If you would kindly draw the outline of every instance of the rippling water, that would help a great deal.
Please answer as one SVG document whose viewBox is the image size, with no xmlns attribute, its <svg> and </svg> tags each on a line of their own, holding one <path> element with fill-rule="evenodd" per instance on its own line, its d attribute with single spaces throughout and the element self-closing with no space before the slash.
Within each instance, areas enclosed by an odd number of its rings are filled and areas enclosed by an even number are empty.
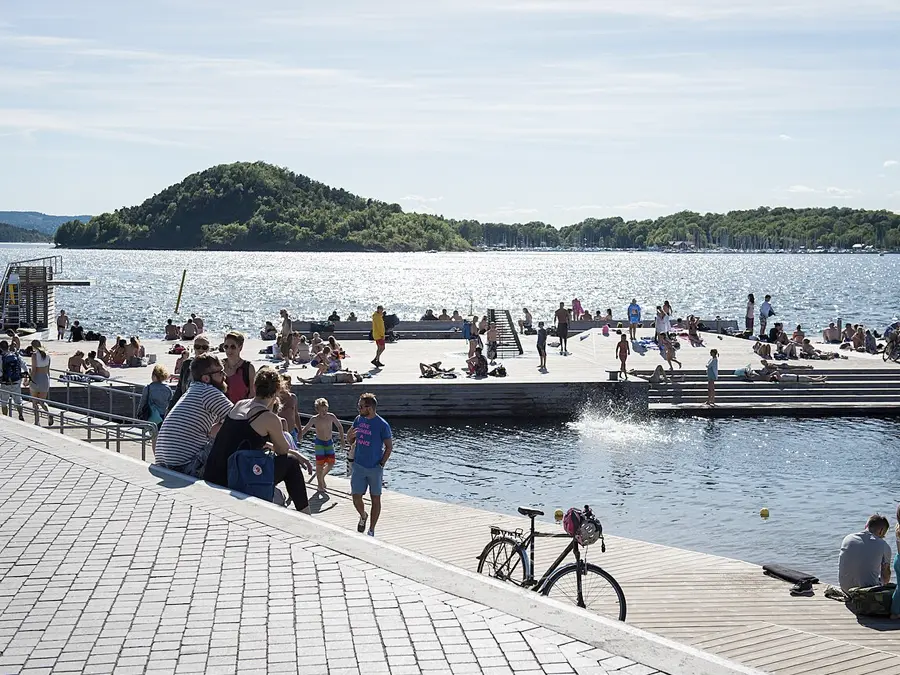
<svg viewBox="0 0 900 675">
<path fill-rule="evenodd" d="M 511 513 L 519 504 L 535 504 L 549 510 L 591 503 L 612 533 L 759 562 L 780 561 L 832 580 L 836 575 L 836 552 L 844 534 L 861 529 L 866 517 L 877 509 L 892 516 L 900 494 L 895 485 L 900 474 L 900 424 L 868 420 L 624 420 L 587 412 L 574 422 L 533 425 L 504 422 L 395 424 L 398 454 L 389 474 L 392 489 Z M 335 309 L 367 316 L 378 303 L 405 318 L 417 318 L 426 307 L 481 311 L 490 306 L 515 310 L 527 306 L 547 318 L 560 301 L 579 297 L 590 310 L 612 307 L 618 317 L 634 295 L 645 307 L 670 299 L 677 313 L 743 317 L 746 292 L 771 293 L 779 319 L 819 327 L 837 316 L 881 327 L 895 319 L 900 288 L 900 257 L 863 255 L 685 255 L 642 253 L 529 253 L 417 254 L 71 251 L 29 246 L 0 246 L 0 262 L 61 253 L 67 278 L 92 278 L 92 288 L 60 289 L 58 305 L 93 330 L 156 337 L 172 313 L 182 269 L 188 269 L 183 308 L 203 315 L 210 329 L 254 330 L 287 306 L 296 317 L 323 318 Z M 764 505 L 772 516 L 765 522 L 757 514 Z"/>
<path fill-rule="evenodd" d="M 587 412 L 575 421 L 529 425 L 492 421 L 461 425 L 440 423 L 394 424 L 396 453 L 388 475 L 390 488 L 417 495 L 512 514 L 518 505 L 536 505 L 552 516 L 553 509 L 592 504 L 609 533 L 757 562 L 781 562 L 818 575 L 824 580 L 836 580 L 837 553 L 843 536 L 862 529 L 867 517 L 878 510 L 893 521 L 900 494 L 900 423 L 859 419 L 824 420 L 760 419 L 710 420 L 688 419 L 624 420 Z M 762 506 L 771 510 L 768 521 L 759 517 Z"/>
<path fill-rule="evenodd" d="M 883 327 L 898 314 L 896 299 L 900 293 L 900 255 L 778 255 L 538 252 L 369 254 L 365 253 L 291 253 L 64 250 L 31 246 L 0 246 L 0 262 L 58 253 L 63 256 L 65 277 L 94 280 L 92 288 L 59 289 L 58 305 L 91 328 L 102 332 L 157 337 L 173 311 L 183 268 L 188 270 L 182 311 L 201 314 L 212 331 L 233 328 L 254 331 L 267 319 L 274 320 L 283 306 L 296 316 L 323 319 L 335 308 L 343 318 L 351 310 L 367 318 L 378 303 L 406 319 L 418 318 L 426 308 L 481 312 L 488 307 L 509 308 L 516 316 L 524 305 L 548 319 L 560 301 L 578 297 L 589 310 L 610 308 L 620 317 L 633 296 L 646 308 L 670 299 L 678 315 L 696 314 L 743 318 L 747 293 L 772 294 L 776 312 L 788 323 L 819 327 L 836 317 Z"/>
</svg>

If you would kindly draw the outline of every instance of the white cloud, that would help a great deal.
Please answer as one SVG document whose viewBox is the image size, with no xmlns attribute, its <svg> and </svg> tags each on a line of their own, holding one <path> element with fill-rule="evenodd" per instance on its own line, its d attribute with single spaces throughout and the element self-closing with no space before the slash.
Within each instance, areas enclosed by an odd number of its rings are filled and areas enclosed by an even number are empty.
<svg viewBox="0 0 900 675">
<path fill-rule="evenodd" d="M 896 166 L 900 163 L 896 160 L 886 160 L 883 164 L 884 168 L 888 168 Z"/>
<path fill-rule="evenodd" d="M 398 202 L 405 202 L 425 204 L 430 203 L 434 203 L 439 202 L 443 200 L 443 196 L 433 197 L 428 197 L 416 195 L 408 195 L 398 199 Z"/>
<path fill-rule="evenodd" d="M 829 196 L 844 199 L 850 199 L 862 193 L 860 190 L 852 189 L 844 189 L 836 187 L 828 187 L 825 191 Z"/>
<path fill-rule="evenodd" d="M 788 141 L 793 140 L 791 136 L 786 134 L 779 134 L 779 139 L 783 141 Z"/>
<path fill-rule="evenodd" d="M 794 185 L 787 188 L 787 192 L 794 193 L 815 193 L 819 191 L 815 188 L 803 185 Z"/>
<path fill-rule="evenodd" d="M 612 207 L 617 210 L 629 210 L 652 209 L 666 209 L 670 207 L 668 205 L 650 201 L 638 201 Z"/>
</svg>

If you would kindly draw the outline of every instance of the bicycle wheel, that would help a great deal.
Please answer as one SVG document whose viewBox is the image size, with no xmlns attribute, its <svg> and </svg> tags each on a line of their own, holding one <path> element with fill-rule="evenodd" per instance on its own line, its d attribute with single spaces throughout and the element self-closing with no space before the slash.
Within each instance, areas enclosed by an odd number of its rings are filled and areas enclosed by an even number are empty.
<svg viewBox="0 0 900 675">
<path fill-rule="evenodd" d="M 478 558 L 478 565 L 477 572 L 499 580 L 512 582 L 522 586 L 528 575 L 527 558 L 525 553 L 514 540 L 507 538 L 497 538 L 488 543 Z"/>
<path fill-rule="evenodd" d="M 548 579 L 541 591 L 543 595 L 585 608 L 608 618 L 624 621 L 626 616 L 626 602 L 624 594 L 618 582 L 607 572 L 598 566 L 582 561 L 581 597 L 579 602 L 577 568 L 575 563 L 565 566 Z"/>
</svg>

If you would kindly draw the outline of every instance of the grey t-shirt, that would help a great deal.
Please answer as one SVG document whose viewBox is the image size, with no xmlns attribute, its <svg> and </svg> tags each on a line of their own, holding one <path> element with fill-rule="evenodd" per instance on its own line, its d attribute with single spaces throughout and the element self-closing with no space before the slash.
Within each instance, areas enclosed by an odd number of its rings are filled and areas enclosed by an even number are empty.
<svg viewBox="0 0 900 675">
<path fill-rule="evenodd" d="M 881 569 L 883 564 L 890 564 L 892 552 L 889 543 L 866 530 L 862 532 L 845 536 L 841 546 L 839 560 L 839 581 L 841 588 L 845 591 L 854 587 L 866 587 L 877 586 L 881 584 Z"/>
</svg>

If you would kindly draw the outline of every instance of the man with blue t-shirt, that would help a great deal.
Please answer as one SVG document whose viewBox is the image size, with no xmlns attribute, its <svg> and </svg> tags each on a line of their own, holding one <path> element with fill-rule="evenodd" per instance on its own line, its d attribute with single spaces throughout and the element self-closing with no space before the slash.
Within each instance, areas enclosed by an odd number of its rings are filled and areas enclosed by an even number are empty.
<svg viewBox="0 0 900 675">
<path fill-rule="evenodd" d="M 368 516 L 364 510 L 363 496 L 368 489 L 371 500 L 371 521 L 367 534 L 372 537 L 381 511 L 381 499 L 384 467 L 392 452 L 393 446 L 391 428 L 383 418 L 377 415 L 377 400 L 374 394 L 365 393 L 360 396 L 358 403 L 359 414 L 355 419 L 348 434 L 348 441 L 353 444 L 353 464 L 350 483 L 353 503 L 359 515 L 358 532 L 364 532 Z"/>
<path fill-rule="evenodd" d="M 641 323 L 641 308 L 635 299 L 633 299 L 627 310 L 629 325 L 630 340 L 636 340 L 636 329 Z"/>
</svg>

